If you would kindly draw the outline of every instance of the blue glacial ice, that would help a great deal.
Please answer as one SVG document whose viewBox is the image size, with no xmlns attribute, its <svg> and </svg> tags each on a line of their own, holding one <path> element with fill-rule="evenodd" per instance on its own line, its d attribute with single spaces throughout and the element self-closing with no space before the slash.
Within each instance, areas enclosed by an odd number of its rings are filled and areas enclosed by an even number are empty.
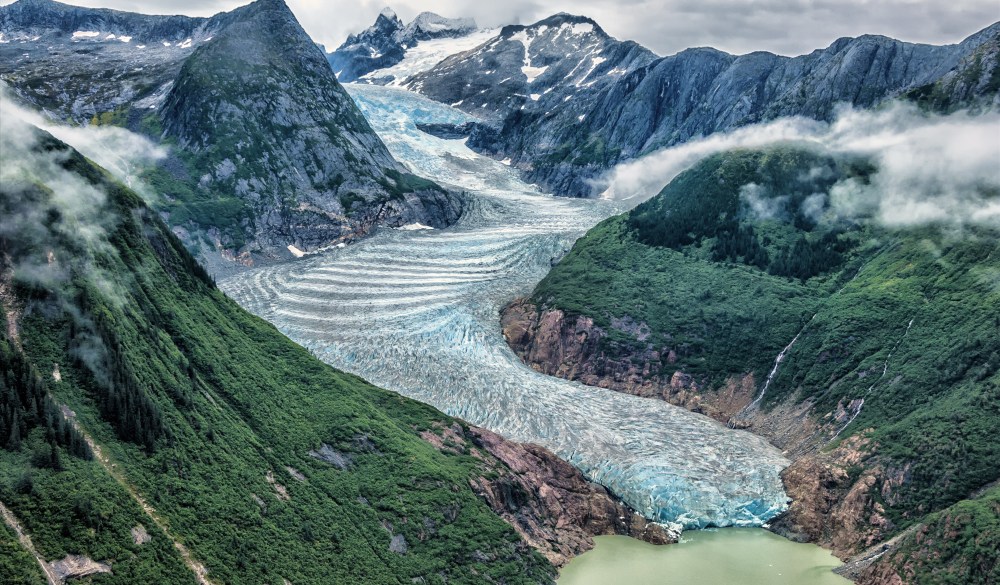
<svg viewBox="0 0 1000 585">
<path fill-rule="evenodd" d="M 529 293 L 558 257 L 595 223 L 624 210 L 610 201 L 557 198 L 540 193 L 504 164 L 474 153 L 460 140 L 442 140 L 419 131 L 414 122 L 463 123 L 469 115 L 403 90 L 374 86 L 349 86 L 349 91 L 394 155 L 415 173 L 469 192 L 467 211 L 457 225 L 444 230 L 411 231 L 384 229 L 364 241 L 281 265 L 254 270 L 221 282 L 221 288 L 245 307 L 275 324 L 280 330 L 330 364 L 517 441 L 543 444 L 649 518 L 675 528 L 761 525 L 785 509 L 787 500 L 778 474 L 789 462 L 765 440 L 658 400 L 637 397 L 542 375 L 523 365 L 503 340 L 497 311 L 516 296 Z"/>
</svg>

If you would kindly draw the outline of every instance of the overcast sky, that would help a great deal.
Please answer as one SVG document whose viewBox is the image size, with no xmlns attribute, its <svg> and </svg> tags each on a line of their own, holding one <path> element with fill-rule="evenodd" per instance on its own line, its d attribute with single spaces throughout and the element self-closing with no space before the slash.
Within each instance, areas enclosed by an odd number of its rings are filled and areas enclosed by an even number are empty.
<svg viewBox="0 0 1000 585">
<path fill-rule="evenodd" d="M 560 11 L 593 17 L 612 37 L 635 40 L 663 56 L 691 47 L 710 46 L 734 53 L 765 50 L 793 56 L 827 46 L 838 37 L 874 33 L 913 42 L 954 43 L 1000 19 L 1000 0 L 505 0 L 501 1 L 437 0 L 286 0 L 308 33 L 331 51 L 351 33 L 369 26 L 384 7 L 390 5 L 405 22 L 421 11 L 432 11 L 448 17 L 471 16 L 482 26 L 533 22 Z M 66 3 L 150 13 L 206 16 L 245 4 L 249 0 L 74 0 Z M 13 0 L 0 0 L 1 6 Z"/>
</svg>

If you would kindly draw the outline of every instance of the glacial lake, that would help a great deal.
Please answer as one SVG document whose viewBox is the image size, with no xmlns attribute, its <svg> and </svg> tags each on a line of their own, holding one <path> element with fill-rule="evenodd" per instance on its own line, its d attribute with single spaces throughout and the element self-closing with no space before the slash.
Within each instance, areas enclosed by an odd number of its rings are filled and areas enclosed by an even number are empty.
<svg viewBox="0 0 1000 585">
<path fill-rule="evenodd" d="M 557 585 L 848 585 L 852 582 L 832 572 L 841 562 L 828 551 L 811 544 L 795 543 L 762 529 L 748 528 L 725 529 L 684 532 L 681 542 L 675 545 L 656 546 L 626 536 L 598 536 L 595 548 L 573 559 L 561 572 Z"/>
</svg>

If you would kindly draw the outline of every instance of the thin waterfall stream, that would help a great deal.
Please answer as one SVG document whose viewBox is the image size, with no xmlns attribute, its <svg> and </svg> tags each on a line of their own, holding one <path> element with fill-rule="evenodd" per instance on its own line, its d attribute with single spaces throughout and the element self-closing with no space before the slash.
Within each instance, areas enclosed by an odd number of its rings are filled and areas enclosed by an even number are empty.
<svg viewBox="0 0 1000 585">
<path fill-rule="evenodd" d="M 574 241 L 599 221 L 625 210 L 616 202 L 552 197 L 521 181 L 512 168 L 471 151 L 462 140 L 440 139 L 419 131 L 415 123 L 460 124 L 472 120 L 467 114 L 405 90 L 373 86 L 348 86 L 348 90 L 395 157 L 417 174 L 467 192 L 466 212 L 457 224 L 445 230 L 381 229 L 369 239 L 279 265 L 252 270 L 220 282 L 221 288 L 244 307 L 267 320 L 329 364 L 517 441 L 537 443 L 549 448 L 649 518 L 677 528 L 716 526 L 759 526 L 785 509 L 787 500 L 778 474 L 789 462 L 764 439 L 661 401 L 632 396 L 539 374 L 521 363 L 502 338 L 498 312 L 505 303 L 530 291 Z"/>
</svg>

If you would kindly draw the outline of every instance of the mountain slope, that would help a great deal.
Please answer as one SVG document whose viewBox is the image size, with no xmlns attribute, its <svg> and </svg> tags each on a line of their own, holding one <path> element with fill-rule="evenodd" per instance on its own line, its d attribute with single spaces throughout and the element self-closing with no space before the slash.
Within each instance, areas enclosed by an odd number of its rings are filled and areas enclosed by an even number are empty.
<svg viewBox="0 0 1000 585">
<path fill-rule="evenodd" d="M 207 19 L 153 16 L 71 7 L 45 0 L 23 0 L 0 8 L 0 28 L 11 41 L 0 45 L 0 76 L 20 98 L 59 119 L 125 126 L 170 146 L 170 156 L 144 177 L 164 197 L 156 202 L 176 232 L 215 271 L 224 271 L 236 265 L 293 257 L 288 246 L 307 251 L 364 235 L 376 225 L 396 226 L 415 222 L 438 227 L 452 223 L 461 212 L 461 199 L 432 183 L 409 175 L 391 156 L 335 79 L 318 47 L 314 45 L 281 0 L 265 0 Z"/>
<path fill-rule="evenodd" d="M 586 549 L 592 531 L 645 531 L 647 523 L 616 520 L 633 514 L 573 470 L 556 466 L 560 483 L 546 478 L 558 460 L 535 448 L 536 462 L 513 471 L 490 451 L 517 447 L 498 439 L 477 439 L 477 431 L 428 407 L 329 368 L 224 296 L 161 221 L 133 193 L 51 136 L 5 122 L 0 234 L 0 302 L 5 318 L 0 347 L 0 498 L 48 562 L 70 555 L 113 572 L 99 578 L 105 583 L 313 583 L 344 582 L 395 583 L 417 579 L 427 583 L 550 582 L 555 569 L 523 541 L 544 534 L 535 544 L 556 562 Z M 555 484 L 562 510 L 541 500 L 537 481 Z M 3 561 L 2 580 L 20 579 L 28 567 Z M 573 505 L 603 512 L 604 522 L 574 512 Z M 13 548 L 9 532 L 0 534 L 5 551 Z M 518 531 L 497 517 L 505 513 Z"/>
<path fill-rule="evenodd" d="M 874 169 L 863 161 L 820 155 L 789 146 L 757 151 L 733 151 L 711 157 L 675 178 L 659 195 L 625 215 L 609 219 L 590 231 L 538 286 L 531 297 L 509 306 L 503 314 L 504 332 L 516 352 L 537 370 L 591 384 L 667 400 L 763 435 L 792 455 L 793 463 L 782 475 L 793 502 L 789 513 L 773 525 L 788 536 L 817 541 L 846 557 L 883 541 L 999 479 L 995 461 L 1000 449 L 994 430 L 1000 389 L 1000 350 L 997 314 L 1000 240 L 995 228 L 968 226 L 957 236 L 946 226 L 889 229 L 862 218 L 832 219 L 817 196 L 846 180 L 865 182 Z"/>
<path fill-rule="evenodd" d="M 418 222 L 440 228 L 456 219 L 461 206 L 457 198 L 431 182 L 414 177 L 395 161 L 336 79 L 317 47 L 311 42 L 282 1 L 261 0 L 233 14 L 232 19 L 210 42 L 198 48 L 185 62 L 160 111 L 164 136 L 175 139 L 190 156 L 185 158 L 188 175 L 199 178 L 197 189 L 172 212 L 186 212 L 199 223 L 212 225 L 213 218 L 205 216 L 224 206 L 235 238 L 242 234 L 260 251 L 278 251 L 288 243 L 309 251 L 385 222 L 396 225 Z"/>
<path fill-rule="evenodd" d="M 1000 22 L 953 46 L 916 45 L 874 35 L 839 39 L 826 48 L 792 58 L 761 52 L 738 56 L 707 48 L 693 48 L 660 59 L 637 44 L 609 39 L 594 22 L 584 17 L 559 14 L 526 27 L 505 27 L 497 37 L 473 50 L 457 54 L 409 80 L 405 86 L 486 120 L 471 136 L 469 145 L 496 158 L 509 159 L 526 177 L 560 195 L 587 196 L 603 191 L 602 175 L 616 163 L 695 138 L 785 116 L 800 116 L 829 121 L 840 103 L 866 109 L 911 90 L 936 103 L 994 105 L 999 94 L 994 79 Z M 939 96 L 928 96 L 935 86 Z"/>
</svg>

